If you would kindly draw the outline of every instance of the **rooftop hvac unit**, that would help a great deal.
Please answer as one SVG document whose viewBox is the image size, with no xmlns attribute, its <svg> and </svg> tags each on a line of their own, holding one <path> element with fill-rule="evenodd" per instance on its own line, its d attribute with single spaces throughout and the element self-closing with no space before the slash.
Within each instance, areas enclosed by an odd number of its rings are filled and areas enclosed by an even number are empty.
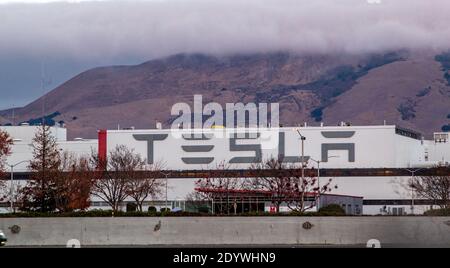
<svg viewBox="0 0 450 268">
<path fill-rule="evenodd" d="M 439 161 L 438 164 L 438 166 L 445 167 L 450 166 L 450 163 L 446 161 Z"/>
<path fill-rule="evenodd" d="M 449 139 L 449 134 L 447 133 L 434 133 L 434 139 L 435 143 L 447 143 Z"/>
</svg>

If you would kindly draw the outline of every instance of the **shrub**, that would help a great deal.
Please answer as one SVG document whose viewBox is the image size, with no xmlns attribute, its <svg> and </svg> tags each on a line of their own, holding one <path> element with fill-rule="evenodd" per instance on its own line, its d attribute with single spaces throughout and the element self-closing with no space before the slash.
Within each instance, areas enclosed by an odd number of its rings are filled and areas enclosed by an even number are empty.
<svg viewBox="0 0 450 268">
<path fill-rule="evenodd" d="M 16 213 L 0 214 L 0 218 L 31 218 L 38 217 L 42 218 L 55 217 L 112 217 L 113 215 L 112 210 L 92 210 L 90 211 L 66 212 L 67 213 L 47 212 L 24 212 Z M 201 213 L 187 212 L 172 212 L 168 211 L 162 212 L 151 212 L 151 213 L 135 211 L 129 212 L 119 211 L 114 213 L 114 217 L 157 217 L 166 216 L 170 217 L 175 216 L 203 216 L 206 215 Z"/>
<path fill-rule="evenodd" d="M 444 77 L 447 81 L 449 86 L 450 84 L 450 73 L 446 72 L 448 73 L 445 73 Z"/>
<path fill-rule="evenodd" d="M 171 211 L 170 208 L 161 208 L 160 211 L 160 212 L 164 213 L 162 212 L 170 212 Z"/>
<path fill-rule="evenodd" d="M 209 207 L 207 206 L 201 206 L 199 207 L 198 208 L 198 212 L 201 213 L 209 213 Z"/>
<path fill-rule="evenodd" d="M 436 61 L 440 62 L 442 66 L 442 70 L 445 72 L 444 77 L 447 81 L 450 86 L 450 75 L 449 70 L 450 72 L 450 51 L 436 56 L 435 59 Z"/>
<path fill-rule="evenodd" d="M 319 122 L 322 121 L 323 113 L 323 107 L 321 107 L 314 109 L 311 113 L 311 117 L 315 119 L 315 121 Z"/>
<path fill-rule="evenodd" d="M 450 216 L 450 208 L 445 208 L 447 209 L 435 209 L 429 210 L 424 213 L 425 216 Z"/>
<path fill-rule="evenodd" d="M 129 212 L 133 212 L 137 211 L 137 205 L 134 203 L 127 203 L 126 206 L 126 211 Z"/>
<path fill-rule="evenodd" d="M 416 103 L 410 100 L 408 100 L 405 102 L 400 104 L 397 108 L 398 111 L 400 112 L 402 120 L 408 120 L 412 119 L 416 117 L 416 113 L 415 106 L 416 108 Z"/>
<path fill-rule="evenodd" d="M 157 212 L 157 208 L 153 206 L 149 206 L 151 207 L 148 207 L 148 212 L 151 213 L 156 213 Z"/>
<path fill-rule="evenodd" d="M 420 91 L 415 95 L 418 97 L 422 97 L 426 96 L 430 93 L 431 89 L 431 87 L 429 86 L 425 88 Z"/>
<path fill-rule="evenodd" d="M 340 205 L 336 204 L 330 204 L 319 209 L 318 214 L 320 214 L 322 216 L 341 216 L 346 215 L 345 211 Z"/>
<path fill-rule="evenodd" d="M 441 126 L 443 127 L 441 128 L 443 132 L 450 132 L 450 125 L 443 125 L 445 126 Z"/>
</svg>

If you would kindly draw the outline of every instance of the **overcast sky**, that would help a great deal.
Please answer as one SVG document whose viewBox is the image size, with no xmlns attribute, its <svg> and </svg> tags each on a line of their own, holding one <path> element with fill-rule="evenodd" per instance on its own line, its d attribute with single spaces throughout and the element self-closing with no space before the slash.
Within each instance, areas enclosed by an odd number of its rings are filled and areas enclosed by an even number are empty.
<svg viewBox="0 0 450 268">
<path fill-rule="evenodd" d="M 78 73 L 91 67 L 115 64 L 134 64 L 155 58 L 183 52 L 193 52 L 221 54 L 286 50 L 298 53 L 357 53 L 374 52 L 400 48 L 445 50 L 450 47 L 450 0 L 381 0 L 381 4 L 368 4 L 377 0 L 112 0 L 96 1 L 74 0 L 67 1 L 49 0 L 0 0 L 0 109 L 24 105 L 42 94 L 40 87 L 41 66 L 44 61 L 47 75 L 52 80 L 47 91 Z"/>
</svg>

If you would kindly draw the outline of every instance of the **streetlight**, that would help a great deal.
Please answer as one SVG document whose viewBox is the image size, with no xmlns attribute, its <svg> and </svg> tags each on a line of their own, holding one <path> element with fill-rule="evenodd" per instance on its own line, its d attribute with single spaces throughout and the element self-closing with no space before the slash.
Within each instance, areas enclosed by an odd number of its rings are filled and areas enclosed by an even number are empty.
<svg viewBox="0 0 450 268">
<path fill-rule="evenodd" d="M 24 160 L 19 162 L 18 162 L 15 164 L 9 165 L 11 164 L 8 164 L 6 165 L 10 167 L 10 209 L 12 214 L 13 212 L 13 201 L 14 203 L 13 196 L 13 189 L 14 171 L 14 167 L 15 167 L 23 163 L 28 162 L 30 161 L 28 160 Z"/>
<path fill-rule="evenodd" d="M 160 172 L 161 174 L 165 176 L 165 206 L 166 210 L 168 206 L 168 176 L 170 173 L 171 172 L 163 173 L 165 172 Z"/>
<path fill-rule="evenodd" d="M 306 139 L 306 137 L 302 135 L 298 129 L 297 128 L 297 133 L 299 134 L 301 141 L 301 163 L 302 163 L 301 167 L 302 183 L 304 182 L 304 166 L 305 168 L 304 159 L 304 142 Z"/>
<path fill-rule="evenodd" d="M 297 133 L 299 134 L 301 141 L 301 179 L 301 185 L 303 185 L 305 180 L 304 179 L 305 175 L 304 170 L 305 166 L 304 148 L 304 142 L 306 139 L 306 137 L 302 135 L 298 129 L 297 128 Z M 303 198 L 302 202 L 304 201 L 304 197 L 301 198 Z M 304 196 L 305 193 L 301 194 Z"/>
<path fill-rule="evenodd" d="M 320 163 L 323 161 L 312 159 L 314 158 L 311 158 L 309 159 L 316 163 L 317 163 L 317 178 L 318 192 L 319 197 L 318 198 L 318 210 L 320 207 Z M 329 156 L 328 155 L 327 160 L 330 158 L 339 158 L 339 156 Z"/>
<path fill-rule="evenodd" d="M 411 173 L 411 214 L 414 215 L 414 204 L 415 206 L 414 197 L 414 187 L 413 182 L 414 184 L 414 179 L 415 173 L 419 171 L 424 169 L 425 168 L 422 168 L 418 169 L 404 169 Z"/>
</svg>

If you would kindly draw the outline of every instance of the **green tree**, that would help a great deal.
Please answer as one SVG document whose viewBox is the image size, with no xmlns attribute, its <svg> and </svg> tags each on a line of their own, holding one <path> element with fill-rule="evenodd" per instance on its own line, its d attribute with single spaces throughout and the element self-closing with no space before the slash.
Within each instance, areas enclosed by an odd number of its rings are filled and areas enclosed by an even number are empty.
<svg viewBox="0 0 450 268">
<path fill-rule="evenodd" d="M 57 186 L 55 182 L 55 179 L 58 175 L 61 160 L 55 137 L 52 135 L 50 127 L 44 124 L 37 128 L 37 130 L 31 146 L 33 147 L 33 157 L 29 164 L 29 168 L 32 173 L 31 179 L 26 186 L 22 189 L 23 193 L 22 210 L 32 210 L 44 212 L 54 211 L 56 208 L 56 204 Z"/>
</svg>

